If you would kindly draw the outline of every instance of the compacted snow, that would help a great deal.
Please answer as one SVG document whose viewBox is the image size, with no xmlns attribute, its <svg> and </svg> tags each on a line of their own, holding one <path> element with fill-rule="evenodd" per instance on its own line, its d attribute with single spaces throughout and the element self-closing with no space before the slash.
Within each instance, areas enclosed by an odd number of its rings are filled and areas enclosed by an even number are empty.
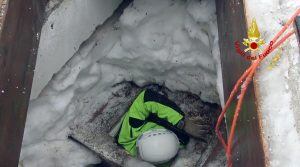
<svg viewBox="0 0 300 167">
<path fill-rule="evenodd" d="M 35 73 L 33 83 L 31 94 L 31 99 L 35 99 L 50 80 L 53 74 L 60 70 L 60 69 L 72 56 L 78 49 L 81 43 L 89 37 L 97 25 L 103 23 L 113 12 L 122 0 L 110 0 L 110 4 L 105 0 L 90 0 L 86 1 L 78 0 L 50 0 L 45 12 L 49 16 L 43 26 L 40 36 L 40 44 L 38 50 L 37 60 L 35 69 Z"/>
<path fill-rule="evenodd" d="M 297 131 L 300 132 L 300 109 L 299 101 L 300 89 L 300 83 L 299 76 L 300 72 L 299 67 L 299 49 L 296 37 L 294 34 L 282 47 L 281 59 L 273 69 L 269 70 L 268 67 L 272 58 L 279 51 L 276 51 L 272 54 L 266 60 L 262 62 L 260 69 L 257 76 L 257 82 L 259 86 L 259 95 L 262 117 L 262 123 L 264 132 L 264 138 L 268 148 L 268 154 L 270 162 L 270 166 L 275 167 L 280 167 L 284 166 L 289 167 L 297 167 L 300 163 L 300 137 Z M 300 1 L 296 0 L 266 0 L 262 1 L 256 0 L 249 0 L 247 6 L 249 10 L 249 16 L 256 18 L 259 27 L 263 38 L 268 42 L 271 40 L 289 18 L 300 6 Z"/>
<path fill-rule="evenodd" d="M 178 0 L 135 0 L 125 11 L 119 20 L 113 17 L 105 25 L 101 26 L 82 44 L 74 55 L 50 81 L 43 90 L 38 98 L 30 102 L 19 166 L 29 167 L 42 166 L 83 166 L 90 163 L 96 163 L 101 161 L 88 150 L 67 139 L 67 135 L 70 131 L 69 127 L 76 117 L 90 110 L 96 110 L 107 101 L 112 92 L 111 86 L 124 81 L 133 81 L 140 86 L 150 83 L 157 83 L 165 86 L 172 90 L 178 90 L 191 92 L 200 96 L 203 101 L 219 103 L 218 89 L 221 93 L 221 81 L 216 17 L 214 1 L 206 0 L 199 1 L 195 0 L 182 1 Z"/>
</svg>

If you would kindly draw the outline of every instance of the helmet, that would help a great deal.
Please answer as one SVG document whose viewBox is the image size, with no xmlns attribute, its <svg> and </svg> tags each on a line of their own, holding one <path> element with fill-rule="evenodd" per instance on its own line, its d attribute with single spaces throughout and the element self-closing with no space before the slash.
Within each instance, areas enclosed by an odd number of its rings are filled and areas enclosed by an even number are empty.
<svg viewBox="0 0 300 167">
<path fill-rule="evenodd" d="M 168 130 L 164 129 L 157 129 L 149 131 L 148 131 L 144 133 L 138 138 L 137 143 L 136 142 L 140 158 L 144 160 L 145 161 L 155 164 L 161 164 L 167 162 L 173 158 L 177 153 L 179 149 L 179 141 L 176 135 L 172 132 Z"/>
</svg>

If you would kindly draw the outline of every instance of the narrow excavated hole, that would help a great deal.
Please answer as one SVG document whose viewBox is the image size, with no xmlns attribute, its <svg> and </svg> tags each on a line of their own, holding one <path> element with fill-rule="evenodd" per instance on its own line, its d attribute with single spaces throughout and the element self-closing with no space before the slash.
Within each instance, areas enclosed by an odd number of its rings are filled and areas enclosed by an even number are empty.
<svg viewBox="0 0 300 167">
<path fill-rule="evenodd" d="M 26 126 L 20 163 L 24 166 L 35 166 L 42 164 L 61 166 L 84 166 L 88 164 L 97 163 L 102 160 L 102 166 L 109 166 L 122 165 L 126 153 L 109 134 L 114 126 L 121 118 L 139 92 L 146 88 L 153 89 L 163 94 L 173 101 L 185 112 L 188 117 L 203 117 L 211 123 L 211 133 L 204 137 L 207 143 L 199 140 L 192 139 L 185 149 L 181 149 L 178 155 L 172 163 L 172 166 L 225 166 L 225 157 L 213 131 L 217 116 L 220 111 L 219 89 L 221 85 L 217 27 L 214 2 L 209 0 L 201 1 L 194 0 L 190 1 L 172 0 L 136 0 L 127 7 L 123 2 L 112 16 L 105 21 L 102 25 L 97 27 L 90 37 L 82 43 L 78 50 L 66 64 L 56 73 L 37 99 L 33 100 L 30 104 Z M 41 115 L 45 115 L 42 120 L 36 118 Z M 42 150 L 38 155 L 35 151 L 36 149 Z M 68 136 L 78 142 L 71 141 Z M 84 149 L 82 145 L 89 149 Z"/>
<path fill-rule="evenodd" d="M 90 110 L 82 114 L 76 118 L 75 123 L 71 127 L 70 138 L 87 147 L 93 151 L 109 164 L 114 165 L 121 165 L 124 157 L 126 157 L 124 149 L 116 144 L 116 138 L 109 135 L 114 126 L 118 123 L 125 112 L 127 112 L 132 102 L 143 89 L 150 89 L 163 95 L 177 104 L 188 117 L 193 118 L 197 117 L 206 118 L 211 126 L 211 131 L 203 137 L 204 141 L 191 138 L 191 140 L 185 148 L 180 150 L 177 156 L 171 166 L 208 166 L 212 164 L 217 165 L 225 165 L 225 158 L 223 150 L 221 148 L 213 131 L 216 119 L 220 111 L 220 106 L 212 103 L 203 102 L 199 96 L 189 92 L 179 91 L 172 91 L 165 87 L 155 84 L 151 84 L 141 87 L 138 86 L 132 82 L 122 82 L 110 88 L 111 94 L 107 99 L 108 101 L 97 110 Z"/>
</svg>

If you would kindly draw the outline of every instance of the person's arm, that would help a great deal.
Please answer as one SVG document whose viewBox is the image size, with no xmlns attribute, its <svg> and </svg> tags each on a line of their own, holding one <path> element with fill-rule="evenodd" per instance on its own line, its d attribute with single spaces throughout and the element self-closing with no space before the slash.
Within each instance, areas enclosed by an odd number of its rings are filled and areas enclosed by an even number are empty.
<svg viewBox="0 0 300 167">
<path fill-rule="evenodd" d="M 148 118 L 151 113 L 162 119 L 166 120 L 173 125 L 175 125 L 186 132 L 191 136 L 198 138 L 200 138 L 204 135 L 210 130 L 210 125 L 204 120 L 200 119 L 196 119 L 184 118 L 184 114 L 178 106 L 173 102 L 168 99 L 164 96 L 157 93 L 151 90 L 147 89 L 139 94 L 139 95 L 135 100 L 131 106 L 129 110 L 129 121 L 131 126 L 135 127 L 139 127 L 143 125 L 145 120 Z"/>
<path fill-rule="evenodd" d="M 129 117 L 130 117 L 141 120 L 146 120 L 150 113 L 157 115 L 159 118 L 167 120 L 169 122 L 174 125 L 178 123 L 178 121 L 182 119 L 184 115 L 183 113 L 177 105 L 173 102 L 168 99 L 164 96 L 157 93 L 151 90 L 147 89 L 147 90 L 142 91 L 134 101 L 129 110 Z"/>
<path fill-rule="evenodd" d="M 184 114 L 181 110 L 175 103 L 171 101 L 166 97 L 155 92 L 151 90 L 146 90 L 144 94 L 144 105 L 146 110 L 160 118 L 166 120 L 173 125 L 176 125 L 179 121 L 183 119 L 184 115 Z"/>
<path fill-rule="evenodd" d="M 184 113 L 181 110 L 176 104 L 165 97 L 155 92 L 150 90 L 146 90 L 144 96 L 144 101 L 146 110 L 150 111 L 151 113 L 156 114 L 159 118 L 167 120 L 167 121 L 173 125 L 175 125 L 179 128 L 184 130 L 186 132 L 191 136 L 200 139 L 206 134 L 208 133 L 211 128 L 208 121 L 201 118 L 199 118 L 193 119 L 184 117 Z"/>
</svg>

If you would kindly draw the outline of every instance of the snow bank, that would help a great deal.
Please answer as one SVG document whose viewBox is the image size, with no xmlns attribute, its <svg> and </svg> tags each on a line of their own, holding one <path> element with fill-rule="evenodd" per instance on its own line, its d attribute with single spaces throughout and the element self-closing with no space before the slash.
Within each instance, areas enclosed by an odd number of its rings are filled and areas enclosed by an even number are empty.
<svg viewBox="0 0 300 167">
<path fill-rule="evenodd" d="M 257 76 L 257 81 L 259 84 L 259 89 L 261 101 L 261 107 L 264 138 L 268 145 L 269 151 L 270 166 L 275 167 L 287 166 L 292 167 L 300 166 L 300 139 L 299 134 L 296 129 L 296 122 L 295 118 L 299 117 L 299 99 L 294 99 L 299 96 L 299 51 L 295 34 L 282 46 L 283 50 L 282 57 L 277 66 L 271 70 L 268 70 L 267 67 L 270 63 L 270 59 L 274 56 L 274 53 L 270 55 L 267 59 L 263 61 Z M 292 0 L 288 1 L 278 0 L 267 0 L 263 1 L 255 0 L 249 0 L 247 6 L 249 9 L 251 17 L 255 17 L 264 39 L 269 42 L 281 28 L 287 20 L 300 6 L 300 1 Z"/>
<path fill-rule="evenodd" d="M 94 32 L 89 39 L 82 44 L 74 55 L 51 80 L 41 93 L 39 97 L 30 103 L 20 161 L 20 165 L 33 167 L 42 165 L 57 166 L 82 166 L 86 164 L 98 162 L 98 158 L 79 146 L 68 141 L 66 137 L 69 132 L 69 126 L 78 115 L 85 114 L 85 110 L 96 110 L 106 102 L 111 93 L 111 86 L 124 80 L 133 81 L 140 86 L 153 82 L 164 85 L 172 90 L 180 90 L 192 92 L 200 96 L 205 101 L 219 103 L 219 97 L 217 91 L 217 79 L 221 80 L 219 71 L 220 71 L 217 29 L 214 1 L 206 0 L 201 1 L 193 0 L 186 1 L 176 0 L 137 0 L 129 6 L 121 17 L 120 21 L 114 22 L 115 17 Z M 67 159 L 61 154 L 67 154 Z"/>
<path fill-rule="evenodd" d="M 90 0 L 83 2 L 80 0 L 51 0 L 47 6 L 46 12 L 49 16 L 42 28 L 40 43 L 38 51 L 36 66 L 31 95 L 31 100 L 37 97 L 42 89 L 46 86 L 54 73 L 58 72 L 61 67 L 67 62 L 78 49 L 83 40 L 86 40 L 94 30 L 96 26 L 103 23 L 113 12 L 122 0 L 110 0 L 110 4 L 105 0 Z"/>
<path fill-rule="evenodd" d="M 130 73 L 125 75 L 124 79 L 129 80 L 133 80 L 140 85 L 142 85 L 150 81 L 163 84 L 172 89 L 191 91 L 201 95 L 201 98 L 207 101 L 214 102 L 219 101 L 216 89 L 216 64 L 211 53 L 213 49 L 217 31 L 216 26 L 216 22 L 208 21 L 198 25 L 195 18 L 190 16 L 197 15 L 197 13 L 189 13 L 195 10 L 188 10 L 193 3 L 176 2 L 155 0 L 153 1 L 136 1 L 132 7 L 126 9 L 125 14 L 120 18 L 121 32 L 120 41 L 117 41 L 109 52 L 98 61 L 102 64 L 109 64 L 112 66 L 103 68 L 120 68 L 125 71 L 130 71 Z M 214 4 L 210 3 L 213 10 Z"/>
</svg>

